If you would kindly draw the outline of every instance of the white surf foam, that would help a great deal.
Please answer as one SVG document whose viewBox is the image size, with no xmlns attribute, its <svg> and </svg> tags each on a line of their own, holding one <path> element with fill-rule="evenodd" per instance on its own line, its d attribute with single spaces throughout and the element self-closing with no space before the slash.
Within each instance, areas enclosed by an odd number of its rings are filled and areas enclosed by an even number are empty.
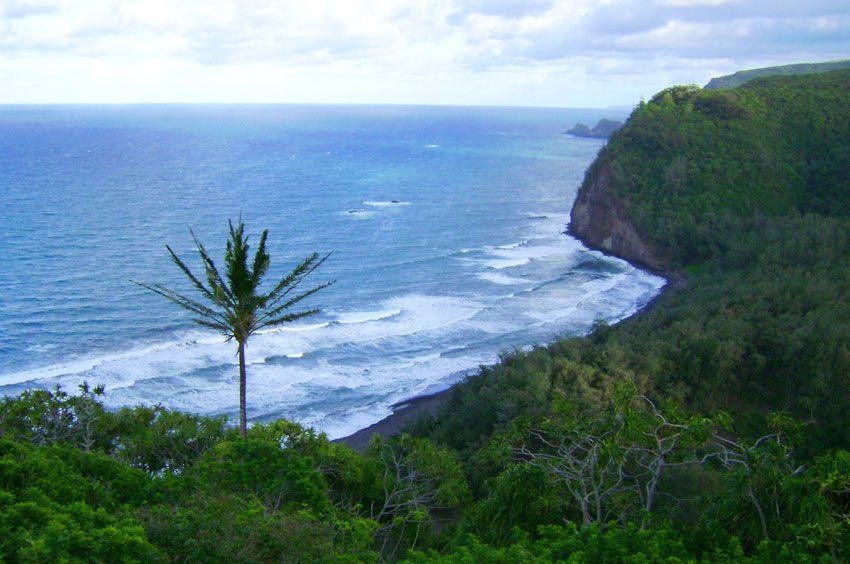
<svg viewBox="0 0 850 564">
<path fill-rule="evenodd" d="M 495 284 L 508 286 L 515 285 L 525 285 L 534 284 L 530 280 L 523 278 L 509 276 L 494 272 L 484 272 L 476 274 L 477 279 L 478 278 Z"/>
<path fill-rule="evenodd" d="M 513 268 L 525 265 L 529 263 L 531 259 L 526 257 L 520 258 L 509 258 L 481 261 L 489 268 L 500 270 Z"/>
<path fill-rule="evenodd" d="M 210 338 L 208 334 L 202 336 L 194 333 L 185 335 L 174 342 L 161 343 L 137 347 L 124 351 L 114 353 L 85 356 L 69 361 L 48 366 L 17 372 L 12 372 L 0 375 L 0 386 L 19 384 L 32 381 L 42 381 L 91 374 L 103 367 L 131 365 L 139 359 L 152 358 L 169 351 L 178 351 L 194 344 L 220 344 L 224 342 L 224 337 Z"/>
<path fill-rule="evenodd" d="M 394 297 L 359 311 L 326 312 L 316 323 L 301 323 L 261 332 L 249 342 L 249 417 L 284 416 L 326 431 L 333 438 L 345 436 L 390 414 L 390 405 L 440 385 L 444 376 L 496 361 L 500 347 L 522 347 L 563 332 L 586 330 L 598 316 L 613 320 L 632 314 L 664 281 L 600 254 L 600 259 L 622 267 L 621 272 L 577 284 L 564 274 L 583 245 L 558 233 L 564 215 L 541 214 L 516 234 L 516 243 L 465 249 L 460 260 L 476 265 L 478 279 L 505 286 L 535 286 L 516 290 L 509 296 L 448 296 L 411 294 Z M 107 385 L 106 404 L 112 407 L 159 402 L 167 407 L 211 415 L 224 413 L 234 417 L 238 403 L 235 347 L 212 333 L 192 333 L 176 343 L 155 344 L 17 374 L 0 375 L 0 385 L 34 381 L 46 388 L 58 383 L 71 390 L 83 380 Z M 406 205 L 410 202 L 369 202 L 363 204 L 372 208 Z M 383 212 L 359 210 L 366 216 Z"/>
<path fill-rule="evenodd" d="M 359 312 L 359 311 L 336 314 L 336 321 L 343 324 L 354 324 L 378 321 L 396 316 L 402 313 L 402 309 L 394 309 L 390 310 L 366 311 Z"/>
<path fill-rule="evenodd" d="M 380 208 L 400 206 L 408 206 L 412 204 L 410 202 L 406 201 L 390 200 L 392 201 L 364 201 L 363 204 L 368 206 Z"/>
<path fill-rule="evenodd" d="M 355 208 L 353 208 L 339 213 L 339 215 L 342 215 L 352 219 L 366 219 L 371 217 L 376 213 L 373 211 L 366 210 Z"/>
</svg>

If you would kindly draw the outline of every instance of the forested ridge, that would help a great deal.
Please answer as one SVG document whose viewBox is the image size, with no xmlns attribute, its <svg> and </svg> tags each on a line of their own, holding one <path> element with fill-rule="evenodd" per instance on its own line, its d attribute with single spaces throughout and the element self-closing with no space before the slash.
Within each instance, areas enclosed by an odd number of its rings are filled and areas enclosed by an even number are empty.
<svg viewBox="0 0 850 564">
<path fill-rule="evenodd" d="M 706 84 L 705 89 L 725 89 L 738 87 L 750 80 L 761 77 L 782 75 L 782 76 L 818 73 L 850 68 L 850 60 L 838 60 L 819 63 L 803 63 L 761 68 L 739 71 L 733 74 L 713 78 Z"/>
<path fill-rule="evenodd" d="M 0 402 L 0 559 L 7 561 L 66 560 L 176 561 L 645 562 L 830 562 L 850 559 L 850 217 L 850 70 L 817 75 L 756 79 L 735 90 L 711 91 L 674 86 L 640 105 L 587 172 L 585 192 L 604 170 L 611 180 L 606 189 L 670 273 L 687 281 L 667 290 L 647 311 L 615 326 L 598 325 L 591 334 L 508 354 L 454 388 L 436 416 L 422 418 L 401 437 L 374 438 L 367 452 L 358 453 L 287 421 L 252 426 L 244 440 L 223 421 L 148 406 L 105 411 L 97 388 L 29 392 Z"/>
</svg>

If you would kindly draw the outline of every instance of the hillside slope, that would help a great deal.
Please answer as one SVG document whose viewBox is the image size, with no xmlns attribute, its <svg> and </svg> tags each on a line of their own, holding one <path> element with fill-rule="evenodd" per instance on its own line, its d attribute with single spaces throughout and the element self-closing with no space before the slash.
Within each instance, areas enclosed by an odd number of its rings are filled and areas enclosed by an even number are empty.
<svg viewBox="0 0 850 564">
<path fill-rule="evenodd" d="M 744 223 L 760 218 L 784 215 L 794 210 L 830 215 L 847 214 L 850 192 L 850 69 L 815 75 L 757 79 L 736 90 L 720 91 L 677 86 L 663 91 L 635 110 L 624 128 L 614 135 L 587 173 L 572 212 L 571 231 L 596 248 L 655 268 L 678 267 L 703 261 L 723 253 Z"/>
<path fill-rule="evenodd" d="M 850 68 L 850 60 L 839 60 L 821 63 L 805 63 L 761 68 L 739 71 L 734 74 L 712 78 L 705 86 L 706 89 L 726 89 L 735 88 L 755 78 L 770 76 L 784 76 L 808 74 L 812 74 Z"/>
<path fill-rule="evenodd" d="M 769 410 L 783 410 L 807 425 L 807 451 L 813 455 L 828 447 L 850 447 L 850 402 L 843 391 L 850 388 L 850 70 L 818 75 L 757 79 L 734 91 L 705 91 L 689 87 L 672 87 L 636 109 L 588 170 L 572 212 L 571 231 L 589 245 L 634 262 L 687 277 L 687 287 L 671 286 L 650 310 L 611 328 L 600 327 L 589 337 L 567 339 L 528 354 L 517 354 L 459 388 L 430 435 L 457 448 L 466 448 L 516 417 L 544 418 L 561 401 L 592 411 L 609 401 L 612 389 L 626 381 L 662 401 L 680 402 L 698 411 L 732 410 L 744 420 L 763 418 Z"/>
</svg>

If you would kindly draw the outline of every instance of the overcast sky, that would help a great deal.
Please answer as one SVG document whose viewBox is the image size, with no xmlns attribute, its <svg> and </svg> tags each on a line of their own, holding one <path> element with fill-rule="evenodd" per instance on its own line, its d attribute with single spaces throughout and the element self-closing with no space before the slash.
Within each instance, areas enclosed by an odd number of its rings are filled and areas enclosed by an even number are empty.
<svg viewBox="0 0 850 564">
<path fill-rule="evenodd" d="M 768 65 L 850 58 L 850 0 L 237 0 L 0 0 L 0 103 L 225 102 L 376 103 L 596 107 L 632 104 L 672 84 L 704 83 L 713 76 Z"/>
</svg>

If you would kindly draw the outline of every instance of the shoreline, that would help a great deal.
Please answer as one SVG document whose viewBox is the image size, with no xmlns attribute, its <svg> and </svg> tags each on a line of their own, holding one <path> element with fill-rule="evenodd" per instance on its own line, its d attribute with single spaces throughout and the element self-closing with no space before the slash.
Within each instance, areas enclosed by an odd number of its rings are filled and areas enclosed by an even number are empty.
<svg viewBox="0 0 850 564">
<path fill-rule="evenodd" d="M 462 383 L 463 378 L 443 390 L 437 392 L 418 395 L 391 405 L 392 413 L 383 419 L 375 423 L 346 436 L 335 439 L 331 442 L 347 445 L 353 450 L 362 452 L 366 450 L 373 434 L 378 433 L 384 437 L 388 437 L 399 434 L 408 424 L 425 414 L 435 414 L 456 386 Z M 687 285 L 687 280 L 684 275 L 676 272 L 665 272 L 655 271 L 634 263 L 629 263 L 643 270 L 664 278 L 666 282 L 655 296 L 631 315 L 618 321 L 614 325 L 628 321 L 643 313 L 650 311 L 659 301 L 662 296 L 672 291 L 677 291 Z M 478 370 L 468 372 L 467 377 L 477 374 Z"/>
<path fill-rule="evenodd" d="M 344 444 L 356 451 L 362 451 L 366 450 L 373 434 L 378 433 L 385 437 L 396 435 L 401 432 L 403 428 L 424 414 L 434 414 L 444 402 L 453 389 L 460 381 L 444 389 L 437 392 L 415 396 L 397 403 L 390 406 L 393 412 L 383 419 L 365 428 L 359 430 L 347 436 L 336 439 L 330 442 Z"/>
</svg>

